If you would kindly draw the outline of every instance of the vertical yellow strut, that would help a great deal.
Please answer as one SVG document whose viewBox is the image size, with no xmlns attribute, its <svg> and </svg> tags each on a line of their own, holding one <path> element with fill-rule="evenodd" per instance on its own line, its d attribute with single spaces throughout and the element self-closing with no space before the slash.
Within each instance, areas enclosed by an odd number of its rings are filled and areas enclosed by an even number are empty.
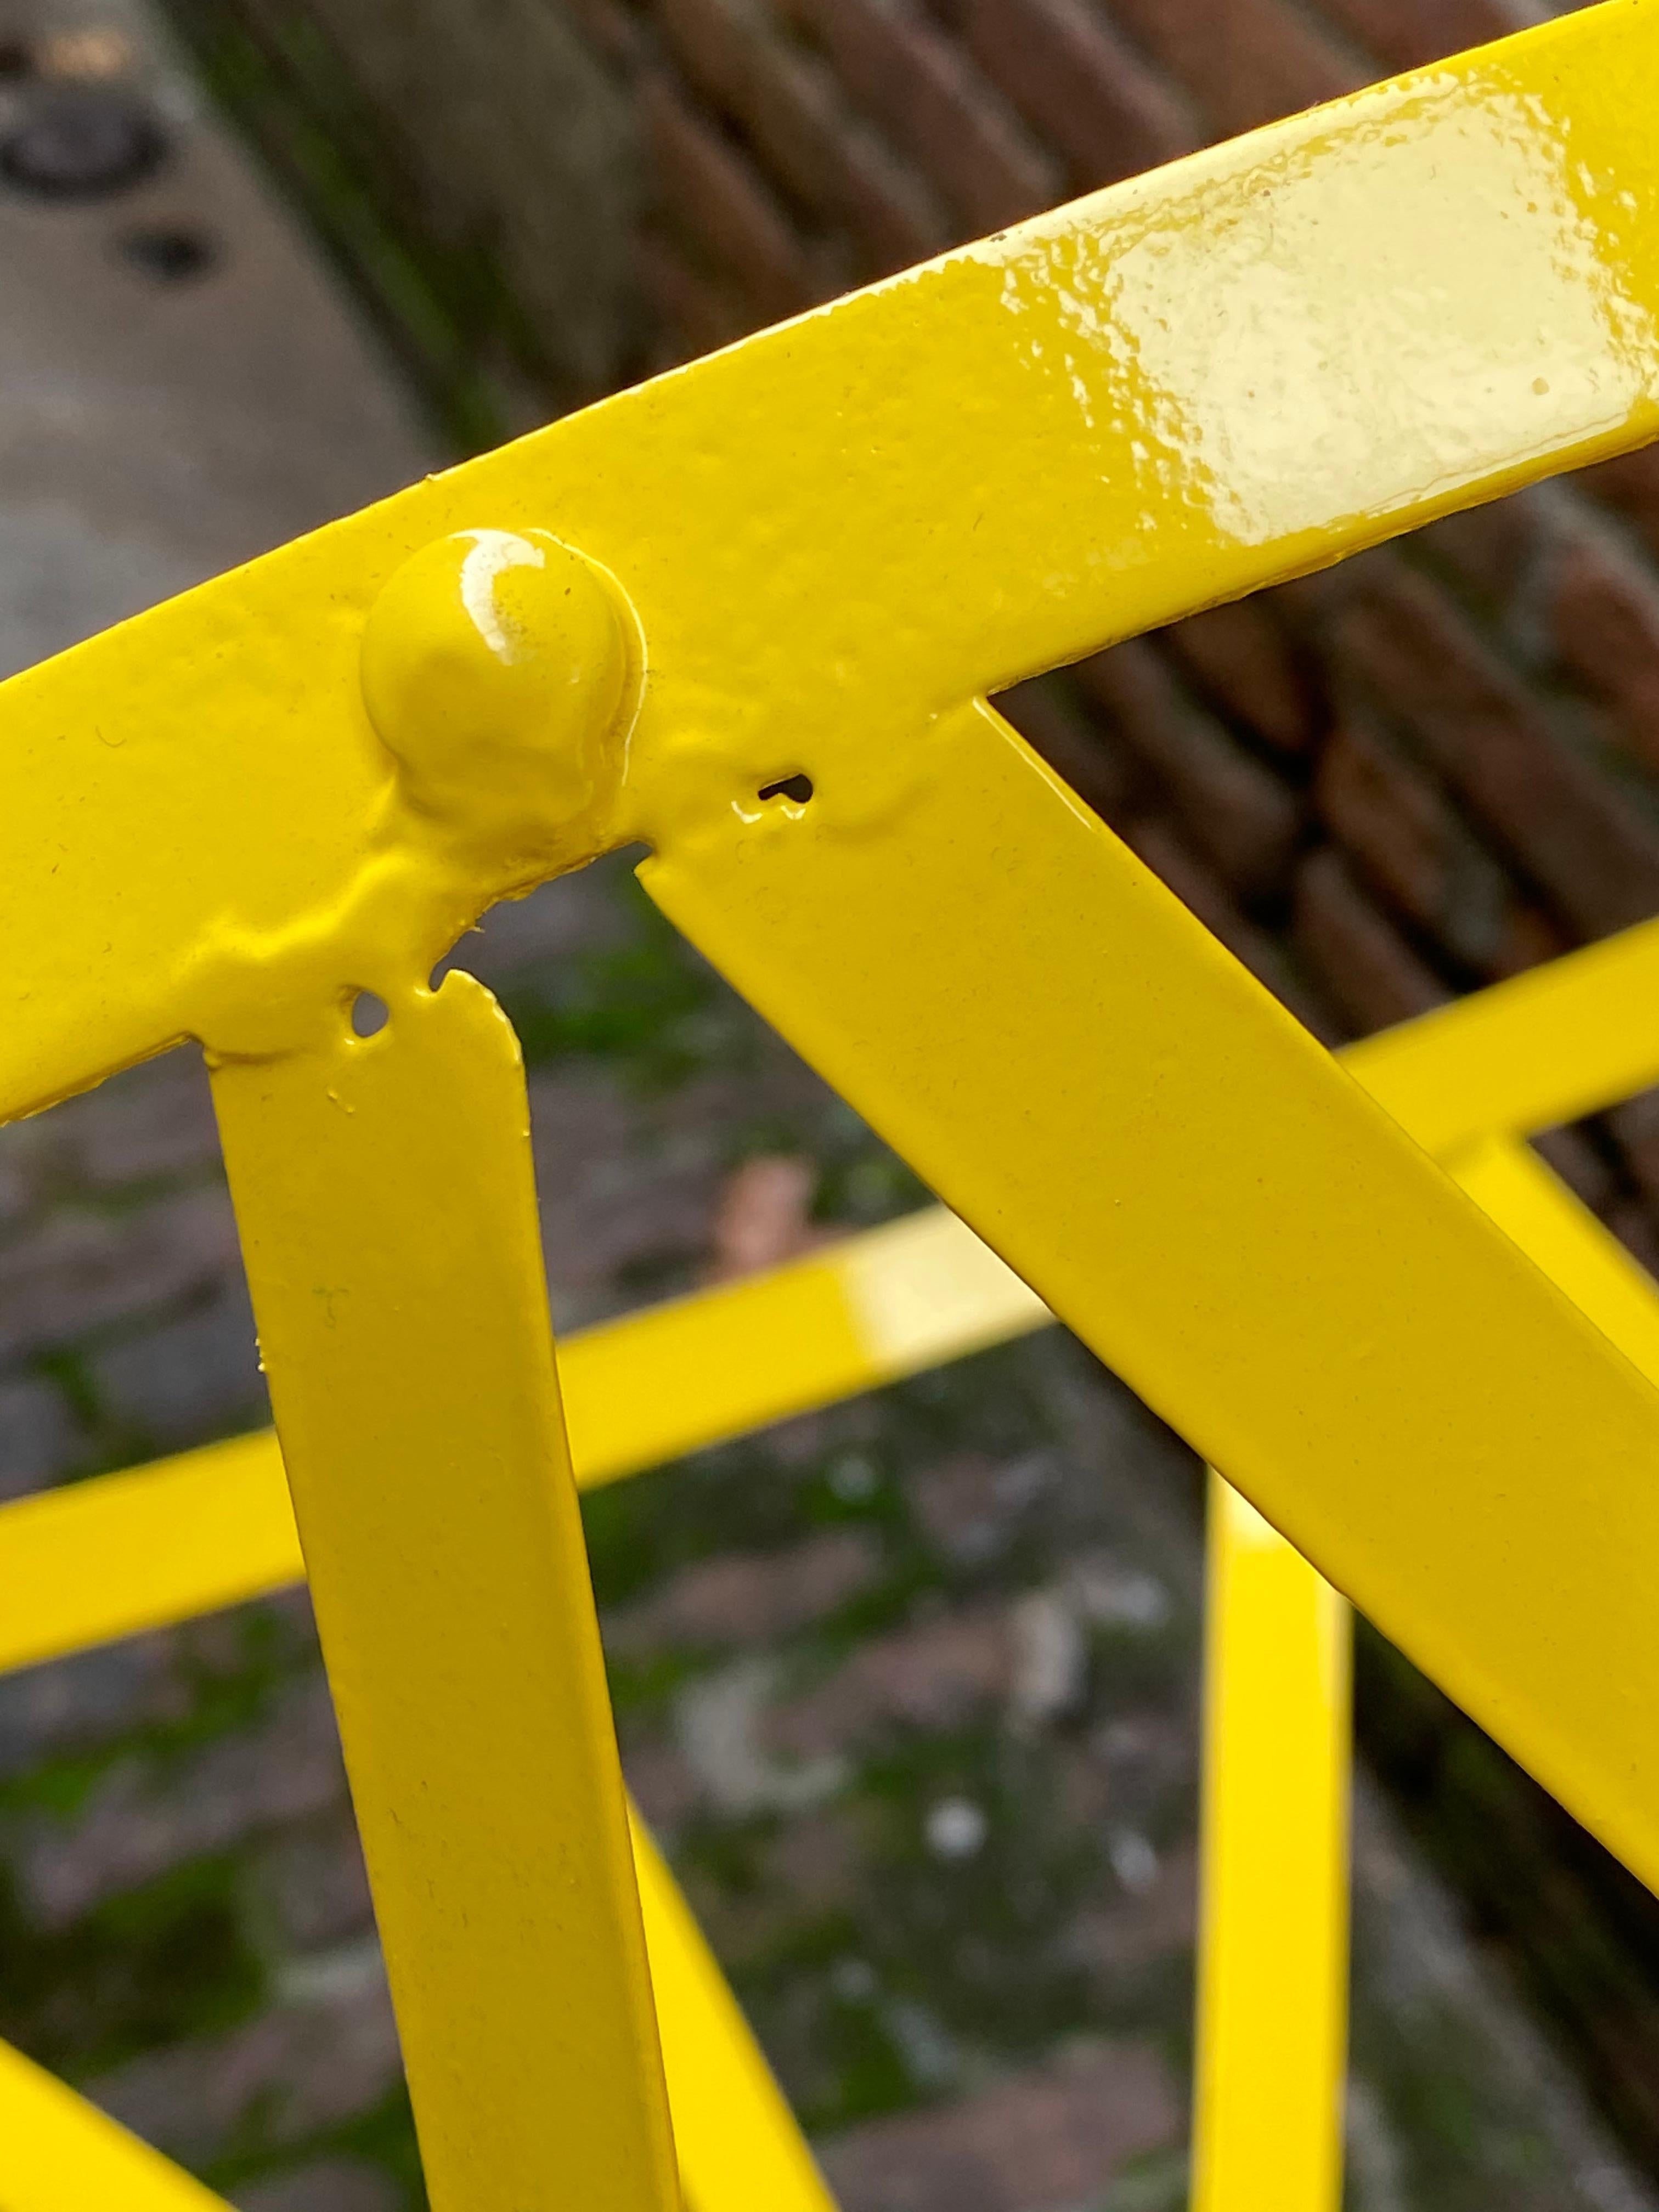
<svg viewBox="0 0 1659 2212">
<path fill-rule="evenodd" d="M 378 1036 L 354 1037 L 342 1012 L 333 1044 L 216 1069 L 215 1099 L 270 1382 L 380 1925 L 434 2212 L 673 2212 L 678 2195 L 621 1781 L 548 1325 L 521 1062 L 511 1029 L 483 987 L 459 975 L 397 998 Z"/>
<path fill-rule="evenodd" d="M 1351 1637 L 1347 1604 L 1238 1493 L 1212 1472 L 1209 1479 L 1199 1972 L 1194 2152 L 1193 2212 L 1334 2212 L 1340 2196 L 1342 2091 L 1346 2051 Z"/>
</svg>

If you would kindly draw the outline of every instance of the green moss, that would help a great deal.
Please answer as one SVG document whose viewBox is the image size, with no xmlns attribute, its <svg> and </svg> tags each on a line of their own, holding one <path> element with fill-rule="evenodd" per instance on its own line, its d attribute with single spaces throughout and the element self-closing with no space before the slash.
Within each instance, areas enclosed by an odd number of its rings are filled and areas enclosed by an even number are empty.
<svg viewBox="0 0 1659 2212">
<path fill-rule="evenodd" d="M 266 1993 L 263 1967 L 246 1938 L 238 1911 L 238 1867 L 228 1856 L 199 1859 L 125 1895 L 104 1902 L 65 1930 L 42 1933 L 28 1925 L 11 1890 L 0 1891 L 0 2033 L 53 2070 L 82 2079 L 161 2044 L 221 2030 L 254 2012 Z"/>
</svg>

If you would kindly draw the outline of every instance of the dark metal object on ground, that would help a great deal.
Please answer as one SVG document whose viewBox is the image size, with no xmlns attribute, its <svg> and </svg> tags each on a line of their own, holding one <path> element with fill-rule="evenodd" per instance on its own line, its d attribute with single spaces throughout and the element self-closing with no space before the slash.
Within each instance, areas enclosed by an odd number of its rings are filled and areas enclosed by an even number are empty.
<svg viewBox="0 0 1659 2212">
<path fill-rule="evenodd" d="M 112 195 L 133 186 L 155 172 L 166 156 L 168 143 L 159 120 L 131 97 L 103 87 L 57 87 L 33 100 L 21 120 L 0 144 L 0 173 L 13 185 L 52 200 L 80 200 Z"/>
</svg>

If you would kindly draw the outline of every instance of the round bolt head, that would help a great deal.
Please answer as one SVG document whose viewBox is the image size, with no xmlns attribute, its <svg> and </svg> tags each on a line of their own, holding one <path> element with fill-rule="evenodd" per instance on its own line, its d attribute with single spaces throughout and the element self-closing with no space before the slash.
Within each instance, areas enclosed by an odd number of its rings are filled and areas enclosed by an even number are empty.
<svg viewBox="0 0 1659 2212">
<path fill-rule="evenodd" d="M 405 805 L 441 829 L 447 843 L 499 861 L 507 872 L 550 872 L 603 850 L 604 830 L 620 788 L 625 755 L 623 708 L 630 662 L 617 588 L 584 556 L 543 530 L 470 529 L 423 547 L 392 576 L 370 612 L 361 649 L 362 695 L 376 731 L 396 760 Z"/>
</svg>

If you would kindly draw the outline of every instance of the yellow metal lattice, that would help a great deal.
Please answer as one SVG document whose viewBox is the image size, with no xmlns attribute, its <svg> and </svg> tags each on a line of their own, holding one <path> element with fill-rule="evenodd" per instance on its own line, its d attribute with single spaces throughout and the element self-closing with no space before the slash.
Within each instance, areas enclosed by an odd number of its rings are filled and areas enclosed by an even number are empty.
<svg viewBox="0 0 1659 2212">
<path fill-rule="evenodd" d="M 0 690 L 7 1007 L 0 1114 L 32 1111 L 186 1035 L 205 1045 L 281 1438 L 359 1814 L 435 2212 L 671 2212 L 678 2191 L 641 1923 L 544 1310 L 517 1046 L 487 993 L 432 966 L 488 904 L 635 839 L 652 896 L 1032 1288 L 1024 1295 L 976 1257 L 1001 1330 L 1036 1323 L 1039 1294 L 1253 1501 L 1218 1514 L 1218 1652 L 1269 1577 L 1310 1633 L 1305 1784 L 1317 1925 L 1281 1952 L 1321 1993 L 1280 2072 L 1309 2146 L 1307 2203 L 1333 2187 L 1340 1662 L 1330 1606 L 1261 1534 L 1281 1529 L 1647 1880 L 1659 1879 L 1650 1593 L 1659 1542 L 1649 1294 L 1513 1138 L 1653 1073 L 1619 988 L 1652 958 L 1649 935 L 1423 1024 L 1419 1052 L 1383 1039 L 1334 1066 L 982 702 L 991 689 L 1659 430 L 1659 0 L 1607 3 L 1059 210 L 454 470 L 30 672 Z M 896 1256 L 940 1227 L 892 1231 L 881 1267 L 833 1263 L 747 1292 L 753 1312 L 819 1301 L 806 1395 L 853 1386 L 884 1328 L 913 1367 L 943 1351 Z M 7 1518 L 23 1547 L 205 1486 L 254 1539 L 222 1597 L 293 1565 L 257 1445 Z M 1206 2207 L 1275 2203 L 1230 2104 L 1253 1948 L 1211 1931 L 1199 2187 Z M 671 2063 L 722 1998 L 647 1859 Z M 1250 1820 L 1230 1819 L 1231 1692 L 1212 1751 L 1211 1907 L 1231 1928 L 1228 1866 L 1249 1863 Z M 1431 1164 L 1431 1151 L 1535 1249 L 1583 1311 Z M 783 2124 L 751 2055 L 732 2060 L 763 2134 Z M 719 2136 L 681 2123 L 691 2195 L 725 2187 L 692 2171 Z M 149 1614 L 213 1584 L 206 1548 Z M 1570 1023 L 1518 1039 L 1528 990 Z M 698 1328 L 688 1310 L 638 1326 L 669 1346 Z M 364 989 L 391 1010 L 367 1040 L 348 1018 Z M 815 2186 L 786 2129 L 777 2169 Z"/>
</svg>

